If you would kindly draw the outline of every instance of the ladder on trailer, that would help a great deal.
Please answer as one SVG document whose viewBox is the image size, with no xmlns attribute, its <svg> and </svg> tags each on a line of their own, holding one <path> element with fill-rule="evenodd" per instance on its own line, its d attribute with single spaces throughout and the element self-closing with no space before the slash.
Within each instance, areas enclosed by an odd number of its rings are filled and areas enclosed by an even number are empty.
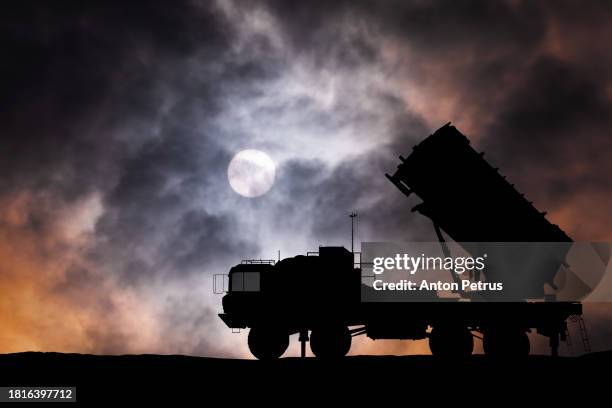
<svg viewBox="0 0 612 408">
<path fill-rule="evenodd" d="M 565 342 L 568 352 L 570 355 L 574 355 L 574 352 L 572 340 L 570 334 L 569 328 L 566 325 L 565 330 Z"/>
<path fill-rule="evenodd" d="M 569 318 L 573 322 L 577 322 L 579 329 L 583 345 L 584 353 L 591 353 L 591 346 L 585 322 L 581 315 L 574 315 Z"/>
</svg>

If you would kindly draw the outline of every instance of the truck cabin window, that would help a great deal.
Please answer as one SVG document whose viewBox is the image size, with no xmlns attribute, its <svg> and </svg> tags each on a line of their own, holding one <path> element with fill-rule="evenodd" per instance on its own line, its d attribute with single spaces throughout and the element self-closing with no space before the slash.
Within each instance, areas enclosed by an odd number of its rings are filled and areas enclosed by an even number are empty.
<svg viewBox="0 0 612 408">
<path fill-rule="evenodd" d="M 256 292 L 260 291 L 260 272 L 234 272 L 231 277 L 231 281 L 230 290 L 233 292 Z"/>
</svg>

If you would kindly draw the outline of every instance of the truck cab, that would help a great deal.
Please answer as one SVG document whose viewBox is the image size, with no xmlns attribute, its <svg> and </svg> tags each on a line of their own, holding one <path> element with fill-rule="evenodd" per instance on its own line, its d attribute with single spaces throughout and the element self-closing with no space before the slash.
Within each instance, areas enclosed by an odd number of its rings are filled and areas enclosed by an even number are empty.
<svg viewBox="0 0 612 408">
<path fill-rule="evenodd" d="M 275 260 L 244 260 L 239 264 L 233 266 L 228 273 L 228 289 L 226 295 L 222 298 L 222 302 L 224 313 L 220 314 L 221 319 L 230 327 L 235 328 L 246 328 L 249 319 L 259 314 L 262 306 L 262 288 L 266 287 L 274 268 Z"/>
<path fill-rule="evenodd" d="M 223 313 L 219 315 L 229 328 L 250 328 L 249 337 L 249 347 L 255 356 L 262 359 L 279 357 L 288 346 L 288 337 L 292 334 L 313 331 L 315 340 L 311 347 L 317 348 L 317 333 L 323 333 L 326 338 L 329 327 L 340 332 L 329 336 L 334 339 L 342 339 L 341 349 L 345 355 L 350 347 L 350 336 L 346 329 L 356 318 L 360 304 L 361 270 L 354 267 L 354 254 L 345 248 L 339 246 L 319 247 L 319 252 L 309 252 L 305 255 L 299 255 L 278 261 L 245 260 L 231 268 L 228 274 L 228 292 L 222 299 Z M 326 343 L 319 351 L 324 354 L 328 351 Z"/>
</svg>

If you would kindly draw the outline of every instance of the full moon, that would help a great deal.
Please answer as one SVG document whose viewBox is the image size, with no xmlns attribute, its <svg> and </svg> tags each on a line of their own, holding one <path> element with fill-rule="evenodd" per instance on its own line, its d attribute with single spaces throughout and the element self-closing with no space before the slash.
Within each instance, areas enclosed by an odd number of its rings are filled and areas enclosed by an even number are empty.
<svg viewBox="0 0 612 408">
<path fill-rule="evenodd" d="M 228 167 L 228 177 L 230 185 L 235 192 L 245 197 L 251 198 L 260 196 L 268 192 L 274 183 L 276 170 L 276 166 L 270 157 L 262 151 L 251 149 L 239 151 L 232 159 Z"/>
</svg>

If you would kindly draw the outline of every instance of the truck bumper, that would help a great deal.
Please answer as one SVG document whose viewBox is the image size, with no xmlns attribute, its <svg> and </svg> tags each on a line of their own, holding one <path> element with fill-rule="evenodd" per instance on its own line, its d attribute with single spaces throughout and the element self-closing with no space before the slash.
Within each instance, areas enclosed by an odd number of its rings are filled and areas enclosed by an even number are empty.
<svg viewBox="0 0 612 408">
<path fill-rule="evenodd" d="M 238 316 L 222 313 L 218 315 L 229 328 L 246 328 L 247 326 L 246 321 L 243 319 L 238 317 Z"/>
</svg>

